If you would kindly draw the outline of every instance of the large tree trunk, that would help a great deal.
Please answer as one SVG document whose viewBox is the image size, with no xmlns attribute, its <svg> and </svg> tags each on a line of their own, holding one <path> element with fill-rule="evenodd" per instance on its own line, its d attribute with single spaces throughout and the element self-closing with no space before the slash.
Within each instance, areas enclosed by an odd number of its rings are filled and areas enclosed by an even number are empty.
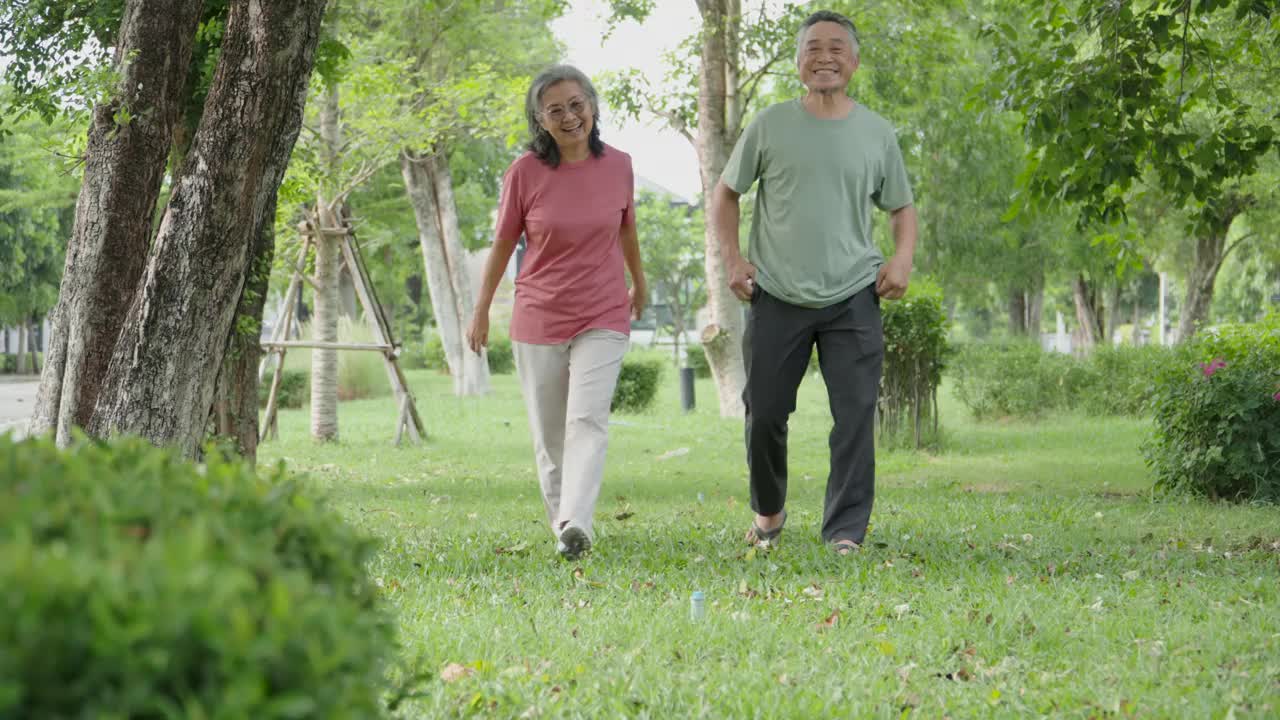
<svg viewBox="0 0 1280 720">
<path fill-rule="evenodd" d="M 256 463 L 256 449 L 259 435 L 258 368 L 261 357 L 261 326 L 274 254 L 275 236 L 274 229 L 275 201 L 272 197 L 254 244 L 249 272 L 238 304 L 218 382 L 215 405 L 218 434 L 233 441 L 240 455 L 251 464 Z"/>
<path fill-rule="evenodd" d="M 323 227 L 331 227 L 333 214 L 324 212 L 324 198 L 319 198 L 311 230 L 316 233 L 315 275 L 316 285 L 312 330 L 313 340 L 328 343 L 338 343 L 338 318 L 339 314 L 338 267 L 341 252 L 340 243 L 345 237 L 320 231 Z M 311 436 L 316 441 L 332 441 L 338 439 L 337 405 L 338 401 L 338 356 L 336 348 L 317 348 L 312 350 L 311 389 Z"/>
<path fill-rule="evenodd" d="M 183 97 L 201 0 L 126 0 L 113 62 L 121 75 L 111 101 L 94 107 L 86 152 L 85 169 L 57 305 L 51 315 L 52 331 L 30 429 L 32 434 L 54 432 L 60 446 L 70 443 L 72 427 L 88 427 L 102 391 L 110 360 L 143 271 L 152 234 L 155 208 Z"/>
<path fill-rule="evenodd" d="M 1254 204 L 1256 200 L 1253 196 L 1232 194 L 1223 199 L 1215 227 L 1203 231 L 1197 240 L 1193 264 L 1187 277 L 1187 284 L 1179 321 L 1178 342 L 1184 342 L 1192 338 L 1200 328 L 1208 321 L 1218 272 L 1227 256 L 1236 245 L 1227 246 L 1227 238 L 1235 218 Z"/>
<path fill-rule="evenodd" d="M 730 54 L 731 46 L 727 40 L 730 30 L 737 27 L 737 15 L 731 13 L 733 0 L 698 0 L 703 26 L 699 79 L 697 148 L 704 197 L 711 196 L 734 145 L 739 124 L 729 111 L 740 112 L 735 102 L 730 103 L 729 81 L 733 81 L 736 95 L 737 57 Z M 703 343 L 717 388 L 721 417 L 741 417 L 744 413 L 742 394 L 746 380 L 742 349 L 744 324 L 742 304 L 728 287 L 727 271 L 713 223 L 707 221 L 705 233 L 706 250 L 705 255 L 706 286 L 711 322 L 703 331 Z"/>
<path fill-rule="evenodd" d="M 468 396 L 488 394 L 490 381 L 487 357 L 484 351 L 479 354 L 469 351 L 465 346 L 465 330 L 474 311 L 475 302 L 467 261 L 467 254 L 462 242 L 447 152 L 443 146 L 438 146 L 435 151 L 427 160 L 436 192 L 437 208 L 440 214 L 441 238 L 454 301 L 454 310 L 458 319 L 459 334 L 458 341 L 462 359 L 463 377 L 461 394 Z"/>
<path fill-rule="evenodd" d="M 231 1 L 220 59 L 197 134 L 173 192 L 148 262 L 136 300 L 132 304 L 110 362 L 89 430 L 96 435 L 124 432 L 138 434 L 158 444 L 171 444 L 190 457 L 198 450 L 212 403 L 215 383 L 254 245 L 274 199 L 299 130 L 325 0 L 235 0 Z"/>
<path fill-rule="evenodd" d="M 401 165 L 407 193 L 415 214 L 423 256 L 427 287 L 438 332 L 444 348 L 448 367 L 454 381 L 455 394 L 461 395 L 468 394 L 467 369 L 476 367 L 468 364 L 463 344 L 463 329 L 470 316 L 464 318 L 459 315 L 460 300 L 456 296 L 445 239 L 441 205 L 434 170 L 434 159 L 430 156 L 406 150 L 401 154 Z M 487 373 L 487 358 L 484 366 Z"/>
</svg>

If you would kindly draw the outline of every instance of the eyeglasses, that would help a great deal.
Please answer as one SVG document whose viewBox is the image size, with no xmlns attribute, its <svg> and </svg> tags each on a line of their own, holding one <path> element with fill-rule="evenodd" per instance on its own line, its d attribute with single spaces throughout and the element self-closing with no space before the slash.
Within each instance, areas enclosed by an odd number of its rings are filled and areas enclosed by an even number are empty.
<svg viewBox="0 0 1280 720">
<path fill-rule="evenodd" d="M 544 110 L 541 113 L 542 117 L 554 123 L 559 123 L 565 119 L 568 112 L 580 118 L 584 117 L 589 107 L 587 103 L 581 98 L 575 98 L 568 103 L 567 108 L 558 105 Z"/>
</svg>

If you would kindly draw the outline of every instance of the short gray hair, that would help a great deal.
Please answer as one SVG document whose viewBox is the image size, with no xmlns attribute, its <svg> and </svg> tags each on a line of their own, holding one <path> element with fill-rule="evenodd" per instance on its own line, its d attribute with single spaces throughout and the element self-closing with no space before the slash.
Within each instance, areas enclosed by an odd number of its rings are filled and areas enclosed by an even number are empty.
<svg viewBox="0 0 1280 720">
<path fill-rule="evenodd" d="M 582 71 L 570 65 L 563 64 L 550 66 L 538 74 L 532 82 L 526 95 L 525 109 L 530 139 L 528 149 L 551 167 L 558 167 L 560 160 L 559 151 L 552 137 L 542 127 L 538 119 L 542 111 L 541 99 L 547 89 L 559 83 L 568 81 L 577 83 L 587 95 L 592 111 L 593 121 L 588 143 L 592 155 L 599 157 L 604 151 L 599 128 L 600 112 L 597 92 L 590 80 Z"/>
<path fill-rule="evenodd" d="M 851 49 L 855 59 L 859 54 L 859 42 L 855 25 L 849 18 L 837 12 L 826 10 L 822 10 L 814 13 L 802 22 L 796 37 L 796 61 L 798 65 L 803 52 L 802 44 L 806 33 L 813 25 L 822 22 L 830 22 L 838 24 L 845 28 L 850 37 Z"/>
</svg>

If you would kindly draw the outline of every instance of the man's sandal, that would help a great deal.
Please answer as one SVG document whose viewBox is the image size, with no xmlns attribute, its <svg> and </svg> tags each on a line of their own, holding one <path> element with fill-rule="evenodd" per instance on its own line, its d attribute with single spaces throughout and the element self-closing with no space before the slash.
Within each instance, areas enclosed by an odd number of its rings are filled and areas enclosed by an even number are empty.
<svg viewBox="0 0 1280 720">
<path fill-rule="evenodd" d="M 831 546 L 837 555 L 845 556 L 862 549 L 860 544 L 848 539 L 837 540 L 830 542 Z"/>
<path fill-rule="evenodd" d="M 776 544 L 786 523 L 787 515 L 785 509 L 782 512 L 782 519 L 778 526 L 771 530 L 765 530 L 759 527 L 753 518 L 751 527 L 746 534 L 745 541 L 754 546 L 767 548 Z"/>
</svg>

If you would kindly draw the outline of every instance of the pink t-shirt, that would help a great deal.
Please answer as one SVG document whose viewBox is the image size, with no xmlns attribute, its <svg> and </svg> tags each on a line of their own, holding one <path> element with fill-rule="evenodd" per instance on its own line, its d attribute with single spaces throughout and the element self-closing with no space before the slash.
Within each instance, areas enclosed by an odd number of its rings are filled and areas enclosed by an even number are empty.
<svg viewBox="0 0 1280 720">
<path fill-rule="evenodd" d="M 496 235 L 509 240 L 525 234 L 526 248 L 516 286 L 510 337 L 527 344 L 562 344 L 588 329 L 607 329 L 630 334 L 630 308 L 619 229 L 635 222 L 631 156 L 606 144 L 603 155 L 571 163 L 563 162 L 553 170 L 531 153 L 525 153 L 512 164 L 504 176 Z"/>
</svg>

